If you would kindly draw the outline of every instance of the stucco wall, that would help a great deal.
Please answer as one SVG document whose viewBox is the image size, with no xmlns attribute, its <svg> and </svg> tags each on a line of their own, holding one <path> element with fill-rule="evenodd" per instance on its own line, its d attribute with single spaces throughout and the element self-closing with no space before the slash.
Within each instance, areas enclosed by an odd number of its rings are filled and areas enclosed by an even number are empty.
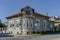
<svg viewBox="0 0 60 40">
<path fill-rule="evenodd" d="M 41 31 L 50 31 L 51 30 L 50 24 L 49 23 L 51 23 L 48 21 L 48 18 L 45 18 L 45 17 L 35 17 L 35 18 L 31 18 L 31 17 L 30 18 L 27 18 L 27 17 L 22 17 L 22 22 L 21 22 L 21 17 L 16 17 L 16 18 L 8 19 L 8 30 L 7 31 L 11 31 L 16 34 L 18 32 L 23 34 L 27 34 L 27 32 L 31 32 L 32 33 L 33 31 L 38 32 L 38 31 L 41 32 Z M 19 22 L 21 23 L 21 26 L 18 27 L 16 27 L 16 24 L 18 24 L 16 23 L 17 20 Z M 13 27 L 10 27 L 10 22 L 12 22 L 15 25 Z M 31 26 L 32 23 L 32 26 Z M 38 22 L 36 23 L 36 22 Z M 27 22 L 28 21 L 28 22 Z M 27 23 L 28 23 L 28 24 Z"/>
</svg>

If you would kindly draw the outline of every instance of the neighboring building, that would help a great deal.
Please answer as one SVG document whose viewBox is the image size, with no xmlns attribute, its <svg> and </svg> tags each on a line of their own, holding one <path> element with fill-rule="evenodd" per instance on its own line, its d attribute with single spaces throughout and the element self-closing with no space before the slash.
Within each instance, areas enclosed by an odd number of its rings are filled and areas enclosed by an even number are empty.
<svg viewBox="0 0 60 40">
<path fill-rule="evenodd" d="M 60 18 L 57 16 L 55 16 L 54 19 L 55 19 L 54 22 L 54 26 L 59 26 L 60 24 Z"/>
<path fill-rule="evenodd" d="M 57 26 L 55 27 L 60 26 L 60 20 L 55 20 L 54 22 L 54 26 Z"/>
<path fill-rule="evenodd" d="M 51 22 L 49 20 L 50 17 L 46 15 L 41 14 L 36 12 L 35 11 L 34 9 L 28 6 L 25 7 L 20 10 L 22 11 L 18 13 L 11 16 L 6 17 L 7 19 L 8 24 L 6 25 L 8 25 L 7 30 L 7 32 L 15 34 L 19 34 L 17 33 L 25 35 L 28 34 L 30 34 L 34 32 L 38 33 L 37 32 L 47 31 L 51 31 L 51 26 L 53 27 L 53 25 L 51 25 L 50 27 Z"/>
<path fill-rule="evenodd" d="M 59 16 L 55 16 L 54 19 L 55 17 L 54 24 L 54 25 L 56 29 L 56 31 L 60 31 L 60 20 Z"/>
</svg>

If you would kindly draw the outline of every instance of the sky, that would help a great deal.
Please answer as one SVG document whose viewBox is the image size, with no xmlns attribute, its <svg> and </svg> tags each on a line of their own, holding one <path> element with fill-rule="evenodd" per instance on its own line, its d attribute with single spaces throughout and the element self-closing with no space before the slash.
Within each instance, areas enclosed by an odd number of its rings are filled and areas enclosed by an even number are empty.
<svg viewBox="0 0 60 40">
<path fill-rule="evenodd" d="M 0 20 L 1 18 L 2 22 L 6 22 L 6 20 L 7 22 L 6 17 L 17 13 L 20 12 L 21 8 L 24 8 L 25 6 L 29 6 L 33 8 L 34 10 L 35 8 L 35 11 L 42 14 L 46 14 L 46 10 L 49 16 L 60 16 L 60 0 L 0 0 Z"/>
</svg>

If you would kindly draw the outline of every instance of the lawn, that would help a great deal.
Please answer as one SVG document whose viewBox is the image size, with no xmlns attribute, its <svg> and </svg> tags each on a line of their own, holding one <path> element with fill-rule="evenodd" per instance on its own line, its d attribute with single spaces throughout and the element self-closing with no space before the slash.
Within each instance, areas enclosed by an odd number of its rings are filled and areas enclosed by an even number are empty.
<svg viewBox="0 0 60 40">
<path fill-rule="evenodd" d="M 41 36 L 41 34 L 32 34 L 32 36 Z"/>
<path fill-rule="evenodd" d="M 42 32 L 40 33 L 32 34 L 32 36 L 39 36 L 43 35 L 54 34 L 59 32 Z"/>
</svg>

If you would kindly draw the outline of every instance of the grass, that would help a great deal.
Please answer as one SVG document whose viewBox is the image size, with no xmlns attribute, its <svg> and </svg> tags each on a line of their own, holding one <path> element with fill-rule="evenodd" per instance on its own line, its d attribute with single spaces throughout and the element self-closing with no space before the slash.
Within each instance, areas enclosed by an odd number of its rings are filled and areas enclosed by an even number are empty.
<svg viewBox="0 0 60 40">
<path fill-rule="evenodd" d="M 51 32 L 49 31 L 49 32 L 40 32 L 40 33 L 34 33 L 28 36 L 33 36 L 33 37 L 36 37 L 36 36 L 42 36 L 42 35 L 55 34 L 59 32 Z M 60 32 L 60 31 L 59 31 Z M 20 35 L 21 36 L 21 35 Z"/>
<path fill-rule="evenodd" d="M 53 34 L 57 32 L 55 32 L 42 32 L 42 35 Z"/>
<path fill-rule="evenodd" d="M 32 36 L 41 36 L 41 34 L 32 34 Z"/>
<path fill-rule="evenodd" d="M 55 34 L 57 32 L 52 32 L 48 31 L 50 32 L 44 32 L 32 34 L 32 36 L 37 36 L 46 35 L 51 34 Z"/>
</svg>

